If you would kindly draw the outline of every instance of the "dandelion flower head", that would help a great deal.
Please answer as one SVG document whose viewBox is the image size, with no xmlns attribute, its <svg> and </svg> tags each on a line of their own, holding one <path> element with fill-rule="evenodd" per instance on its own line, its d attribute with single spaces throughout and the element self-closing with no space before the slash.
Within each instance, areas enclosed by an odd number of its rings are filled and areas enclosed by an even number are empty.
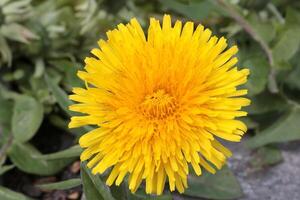
<svg viewBox="0 0 300 200">
<path fill-rule="evenodd" d="M 161 194 L 167 181 L 170 191 L 178 190 L 181 194 L 188 185 L 187 177 L 191 168 L 197 175 L 201 175 L 203 169 L 213 173 L 222 167 L 232 152 L 221 144 L 220 139 L 238 142 L 247 129 L 246 125 L 236 118 L 248 114 L 240 109 L 250 104 L 249 100 L 242 97 L 248 90 L 236 88 L 247 81 L 248 69 L 239 70 L 236 66 L 238 60 L 235 56 L 238 50 L 236 46 L 227 48 L 226 38 L 213 36 L 211 31 L 201 25 L 195 26 L 193 22 L 187 22 L 183 24 L 180 20 L 172 24 L 170 15 L 165 15 L 161 26 L 159 20 L 152 18 L 146 35 L 136 19 L 132 19 L 127 25 L 119 24 L 116 29 L 107 32 L 107 40 L 98 40 L 99 48 L 92 49 L 93 56 L 86 58 L 84 71 L 79 71 L 78 75 L 86 84 L 86 88 L 74 88 L 69 98 L 79 103 L 70 106 L 70 110 L 86 114 L 72 117 L 69 127 L 73 128 L 92 124 L 96 128 L 80 137 L 79 144 L 84 150 L 81 156 L 81 161 L 87 161 L 87 166 L 92 169 L 93 174 L 101 174 L 110 169 L 106 183 L 120 185 L 126 176 L 130 191 L 135 192 L 144 181 L 145 191 L 149 194 Z"/>
</svg>

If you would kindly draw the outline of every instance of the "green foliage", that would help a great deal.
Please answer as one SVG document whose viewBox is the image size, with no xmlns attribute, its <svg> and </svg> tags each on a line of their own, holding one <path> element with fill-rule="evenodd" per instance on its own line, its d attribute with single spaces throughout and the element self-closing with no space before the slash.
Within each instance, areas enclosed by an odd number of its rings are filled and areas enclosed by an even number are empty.
<svg viewBox="0 0 300 200">
<path fill-rule="evenodd" d="M 164 9 L 168 11 L 175 11 L 193 20 L 203 20 L 207 18 L 212 12 L 219 11 L 217 7 L 215 7 L 212 1 L 206 0 L 192 0 L 187 3 L 188 2 L 184 2 L 169 0 L 160 0 Z"/>
<path fill-rule="evenodd" d="M 9 157 L 16 167 L 23 171 L 31 174 L 42 175 L 51 175 L 55 174 L 60 171 L 72 161 L 72 159 L 47 160 L 43 160 L 37 159 L 35 158 L 41 155 L 41 154 L 36 148 L 31 145 L 27 143 L 22 144 L 16 143 L 14 143 L 11 147 L 11 148 L 8 154 Z"/>
<path fill-rule="evenodd" d="M 10 126 L 13 113 L 13 102 L 8 100 L 2 99 L 0 97 L 0 124 L 3 126 Z"/>
<path fill-rule="evenodd" d="M 300 127 L 299 121 L 300 117 L 300 109 L 297 105 L 297 107 L 294 107 L 279 119 L 271 126 L 265 129 L 256 136 L 252 138 L 247 141 L 248 146 L 252 148 L 256 148 L 267 144 L 274 143 L 291 141 L 300 139 L 300 131 L 299 133 Z"/>
<path fill-rule="evenodd" d="M 14 165 L 7 165 L 3 166 L 0 166 L 0 175 L 1 175 L 14 168 Z"/>
<path fill-rule="evenodd" d="M 81 179 L 77 178 L 73 178 L 75 179 L 71 179 L 59 182 L 54 183 L 42 184 L 36 186 L 38 187 L 45 190 L 64 190 L 76 187 L 81 185 Z"/>
<path fill-rule="evenodd" d="M 251 161 L 251 165 L 255 168 L 264 168 L 262 167 L 273 165 L 278 163 L 282 161 L 283 159 L 280 149 L 277 148 L 273 146 L 265 146 L 257 149 L 257 151 L 255 152 Z"/>
<path fill-rule="evenodd" d="M 12 131 L 15 141 L 20 142 L 26 142 L 32 138 L 37 131 L 41 124 L 43 119 L 43 106 L 33 98 L 28 96 L 22 95 L 16 99 L 14 106 L 12 120 Z"/>
<path fill-rule="evenodd" d="M 54 83 L 54 81 L 50 79 L 50 78 L 46 73 L 45 75 L 45 80 L 47 84 L 47 85 L 54 96 L 59 105 L 65 112 L 71 116 L 72 116 L 72 112 L 68 110 L 68 106 L 72 105 L 72 102 L 69 100 L 67 95 L 65 91 L 61 89 L 58 85 Z"/>
<path fill-rule="evenodd" d="M 84 167 L 85 166 L 81 166 L 81 177 L 83 188 L 84 194 L 87 200 L 91 200 L 95 199 L 104 200 L 104 199 L 101 194 L 98 190 L 96 186 L 91 179 L 88 173 Z"/>
<path fill-rule="evenodd" d="M 285 30 L 280 37 L 273 48 L 273 55 L 277 63 L 279 68 L 285 68 L 287 67 L 286 64 L 280 64 L 285 62 L 283 61 L 289 61 L 297 52 L 299 48 L 300 40 L 300 36 L 299 38 L 300 32 L 300 28 L 298 27 L 293 28 L 293 27 Z"/>
<path fill-rule="evenodd" d="M 45 160 L 53 160 L 69 158 L 79 157 L 82 151 L 82 149 L 78 144 L 67 149 L 53 153 L 49 154 L 39 155 L 41 156 L 37 156 L 34 158 Z"/>
<path fill-rule="evenodd" d="M 265 21 L 258 16 L 257 15 L 256 13 L 250 13 L 249 16 L 248 20 L 251 25 L 252 26 L 254 31 L 267 43 L 268 43 L 273 40 L 276 34 L 275 28 L 272 24 L 267 21 Z"/>
<path fill-rule="evenodd" d="M 122 195 L 123 199 L 128 198 L 126 199 L 139 200 L 171 200 L 173 199 L 171 194 L 170 192 L 166 192 L 163 194 L 159 196 L 151 195 L 153 196 L 149 195 L 148 195 L 144 192 L 144 188 L 140 188 L 142 189 L 138 189 L 134 194 L 127 192 L 127 195 Z M 113 190 L 112 192 L 114 192 Z M 118 197 L 117 199 L 119 199 Z"/>
<path fill-rule="evenodd" d="M 269 69 L 268 64 L 266 59 L 262 57 L 254 56 L 256 57 L 251 57 L 243 62 L 243 66 L 249 69 L 250 71 L 250 75 L 248 81 L 245 85 L 249 92 L 249 96 L 253 96 L 260 93 L 266 89 L 267 84 Z"/>
<path fill-rule="evenodd" d="M 82 163 L 81 166 L 82 176 L 86 176 L 82 179 L 91 179 L 86 181 L 91 181 L 94 187 L 96 188 L 98 195 L 95 194 L 96 197 L 97 195 L 97 199 L 100 198 L 100 199 L 102 198 L 106 200 L 115 200 L 115 199 L 112 195 L 108 186 L 102 181 L 100 176 L 99 175 L 95 175 L 91 173 L 90 169 L 88 169 L 85 163 Z M 87 197 L 87 199 L 91 199 L 92 200 L 92 198 Z M 85 194 L 87 194 L 86 192 Z"/>
<path fill-rule="evenodd" d="M 247 112 L 252 115 L 257 115 L 266 113 L 270 112 L 281 111 L 287 110 L 289 106 L 287 103 L 285 98 L 284 98 L 280 95 L 276 94 L 272 94 L 268 92 L 263 92 L 259 94 L 253 97 L 252 97 L 251 101 L 252 99 L 251 105 L 246 108 Z M 273 103 L 268 103 L 271 102 Z"/>
<path fill-rule="evenodd" d="M 171 194 L 167 192 L 164 194 L 160 196 L 148 195 L 144 192 L 144 188 L 140 189 L 137 190 L 136 193 L 132 194 L 128 189 L 128 185 L 126 180 L 118 187 L 113 185 L 110 189 L 108 186 L 104 185 L 104 183 L 101 176 L 97 175 L 93 175 L 90 170 L 90 169 L 87 168 L 85 163 L 82 163 L 81 168 L 81 177 L 83 184 L 83 189 L 87 200 L 101 199 L 120 200 L 128 200 L 126 199 L 135 200 L 171 200 L 172 198 Z"/>
<path fill-rule="evenodd" d="M 0 198 L 4 200 L 32 200 L 32 199 L 20 193 L 16 192 L 13 191 L 7 188 L 0 186 Z"/>
<path fill-rule="evenodd" d="M 242 119 L 248 126 L 249 130 L 254 136 L 245 141 L 254 151 L 252 162 L 257 168 L 275 164 L 283 160 L 279 149 L 269 144 L 300 140 L 299 124 L 300 116 L 299 104 L 300 100 L 300 67 L 299 63 L 300 29 L 299 3 L 295 1 L 262 1 L 242 0 L 238 1 L 218 0 L 159 0 L 155 1 L 137 0 L 59 0 L 55 1 L 49 0 L 42 1 L 34 0 L 1 0 L 0 5 L 0 176 L 15 170 L 23 171 L 23 175 L 30 174 L 41 176 L 53 176 L 59 174 L 73 161 L 78 158 L 82 150 L 77 144 L 78 137 L 91 129 L 91 126 L 73 130 L 68 130 L 69 117 L 75 114 L 67 109 L 73 103 L 68 98 L 72 88 L 85 85 L 76 76 L 77 71 L 83 68 L 83 61 L 100 38 L 106 39 L 105 32 L 121 22 L 127 23 L 130 18 L 137 17 L 146 31 L 149 16 L 161 18 L 164 13 L 172 14 L 174 20 L 179 19 L 184 21 L 192 20 L 212 29 L 217 36 L 227 36 L 230 45 L 237 44 L 240 50 L 238 67 L 251 69 L 249 80 L 244 87 L 248 89 L 248 97 L 253 101 L 247 109 L 248 117 Z M 189 188 L 183 195 L 166 191 L 159 197 L 145 194 L 142 187 L 134 194 L 130 193 L 126 182 L 121 186 L 108 188 L 100 176 L 93 176 L 83 163 L 81 169 L 81 179 L 72 179 L 38 186 L 45 189 L 65 189 L 82 184 L 86 200 L 103 199 L 138 199 L 156 199 L 165 200 L 172 199 L 174 195 L 182 199 L 199 198 L 224 199 L 233 199 L 242 196 L 242 190 L 229 168 L 225 167 L 215 175 L 209 175 L 205 171 L 201 177 L 190 175 Z M 31 199 L 0 185 L 0 199 Z M 39 144 L 41 138 L 48 138 L 55 133 L 60 137 L 46 145 Z M 71 137 L 67 147 L 63 142 L 63 136 Z"/>
<path fill-rule="evenodd" d="M 184 194 L 189 196 L 196 197 L 202 197 L 210 199 L 235 199 L 241 197 L 243 193 L 241 188 L 237 180 L 234 176 L 233 174 L 227 166 L 225 166 L 214 175 L 210 174 L 206 172 L 199 177 L 195 175 L 190 175 L 189 178 L 189 187 L 185 192 Z"/>
</svg>

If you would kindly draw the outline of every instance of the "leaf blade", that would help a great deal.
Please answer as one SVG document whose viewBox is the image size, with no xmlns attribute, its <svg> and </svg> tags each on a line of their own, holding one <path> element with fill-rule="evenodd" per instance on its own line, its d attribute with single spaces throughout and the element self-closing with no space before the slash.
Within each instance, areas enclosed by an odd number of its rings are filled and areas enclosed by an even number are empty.
<svg viewBox="0 0 300 200">
<path fill-rule="evenodd" d="M 40 103 L 30 96 L 23 95 L 17 98 L 13 109 L 12 124 L 12 132 L 15 140 L 19 142 L 26 142 L 32 138 L 38 130 L 43 120 L 43 107 Z"/>
<path fill-rule="evenodd" d="M 49 154 L 45 154 L 34 157 L 38 159 L 48 160 L 52 160 L 66 158 L 72 158 L 80 156 L 81 152 L 82 152 L 82 148 L 78 145 L 75 145 L 67 149 L 57 152 Z"/>
<path fill-rule="evenodd" d="M 71 179 L 63 181 L 52 183 L 36 185 L 38 187 L 45 190 L 65 190 L 73 188 L 78 186 L 81 185 L 81 179 L 79 178 L 74 178 L 72 179 Z"/>
<path fill-rule="evenodd" d="M 93 175 L 89 169 L 87 167 L 85 163 L 82 163 L 82 170 L 86 172 L 93 183 L 96 186 L 97 190 L 102 196 L 105 200 L 115 200 L 115 199 L 112 195 L 110 191 L 109 187 L 104 184 L 99 175 Z"/>
<path fill-rule="evenodd" d="M 63 169 L 66 166 L 74 160 L 72 159 L 49 160 L 51 161 L 35 159 L 37 158 L 34 158 L 41 155 L 41 154 L 36 148 L 31 145 L 27 143 L 19 144 L 21 143 L 14 143 L 8 153 L 8 155 L 10 159 L 17 168 L 27 173 L 39 175 L 52 175 L 57 173 Z"/>
<path fill-rule="evenodd" d="M 292 109 L 279 119 L 275 122 L 274 121 L 273 125 L 268 128 L 264 130 L 254 137 L 249 139 L 250 140 L 246 141 L 247 146 L 251 148 L 255 148 L 266 145 L 266 144 L 282 142 L 286 142 L 295 140 L 300 139 L 300 131 L 299 133 L 300 127 L 299 121 L 300 115 L 300 108 L 298 107 L 293 107 Z"/>
<path fill-rule="evenodd" d="M 34 200 L 22 194 L 9 189 L 2 186 L 0 186 L 0 199 L 7 200 Z"/>
<path fill-rule="evenodd" d="M 12 165 L 3 165 L 5 166 L 0 166 L 0 175 L 2 175 L 8 171 L 14 168 L 16 166 Z"/>
<path fill-rule="evenodd" d="M 211 199 L 235 199 L 240 197 L 243 195 L 241 187 L 231 171 L 227 166 L 225 166 L 215 174 L 213 175 L 206 172 L 205 172 L 199 177 L 191 175 L 189 177 L 189 186 L 184 193 L 184 195 L 188 195 L 189 196 L 206 198 Z"/>
<path fill-rule="evenodd" d="M 44 77 L 46 82 L 52 93 L 56 99 L 60 107 L 70 116 L 74 115 L 74 113 L 69 110 L 68 107 L 73 104 L 71 100 L 69 100 L 68 96 L 65 92 L 64 90 L 63 90 L 57 85 L 53 82 L 47 73 L 46 72 Z"/>
<path fill-rule="evenodd" d="M 88 174 L 84 168 L 82 163 L 81 165 L 81 177 L 83 188 L 84 194 L 87 200 L 93 200 L 95 199 L 104 200 L 104 199 L 100 193 L 99 193 L 94 184 L 90 178 Z"/>
</svg>

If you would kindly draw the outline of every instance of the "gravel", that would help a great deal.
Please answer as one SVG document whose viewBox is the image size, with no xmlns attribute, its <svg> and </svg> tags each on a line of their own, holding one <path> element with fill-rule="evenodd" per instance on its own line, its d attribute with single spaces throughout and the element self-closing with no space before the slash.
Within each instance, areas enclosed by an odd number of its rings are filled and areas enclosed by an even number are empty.
<svg viewBox="0 0 300 200">
<path fill-rule="evenodd" d="M 229 144 L 230 148 L 234 153 L 233 157 L 229 159 L 229 166 L 237 177 L 243 189 L 244 193 L 244 197 L 239 199 L 241 200 L 300 200 L 300 142 L 293 142 L 280 146 L 282 153 L 284 161 L 276 165 L 261 169 L 253 169 L 249 163 L 251 158 L 251 151 L 247 149 L 243 143 L 239 143 Z"/>
</svg>

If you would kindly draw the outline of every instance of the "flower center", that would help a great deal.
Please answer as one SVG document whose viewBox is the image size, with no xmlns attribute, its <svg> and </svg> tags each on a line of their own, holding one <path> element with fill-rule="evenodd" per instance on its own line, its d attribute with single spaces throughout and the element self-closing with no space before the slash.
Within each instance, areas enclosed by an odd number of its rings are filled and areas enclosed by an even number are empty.
<svg viewBox="0 0 300 200">
<path fill-rule="evenodd" d="M 140 104 L 140 110 L 144 116 L 148 119 L 164 119 L 170 116 L 173 116 L 178 107 L 178 105 L 174 97 L 171 96 L 162 89 L 160 89 L 150 95 L 146 96 L 144 101 Z"/>
</svg>

